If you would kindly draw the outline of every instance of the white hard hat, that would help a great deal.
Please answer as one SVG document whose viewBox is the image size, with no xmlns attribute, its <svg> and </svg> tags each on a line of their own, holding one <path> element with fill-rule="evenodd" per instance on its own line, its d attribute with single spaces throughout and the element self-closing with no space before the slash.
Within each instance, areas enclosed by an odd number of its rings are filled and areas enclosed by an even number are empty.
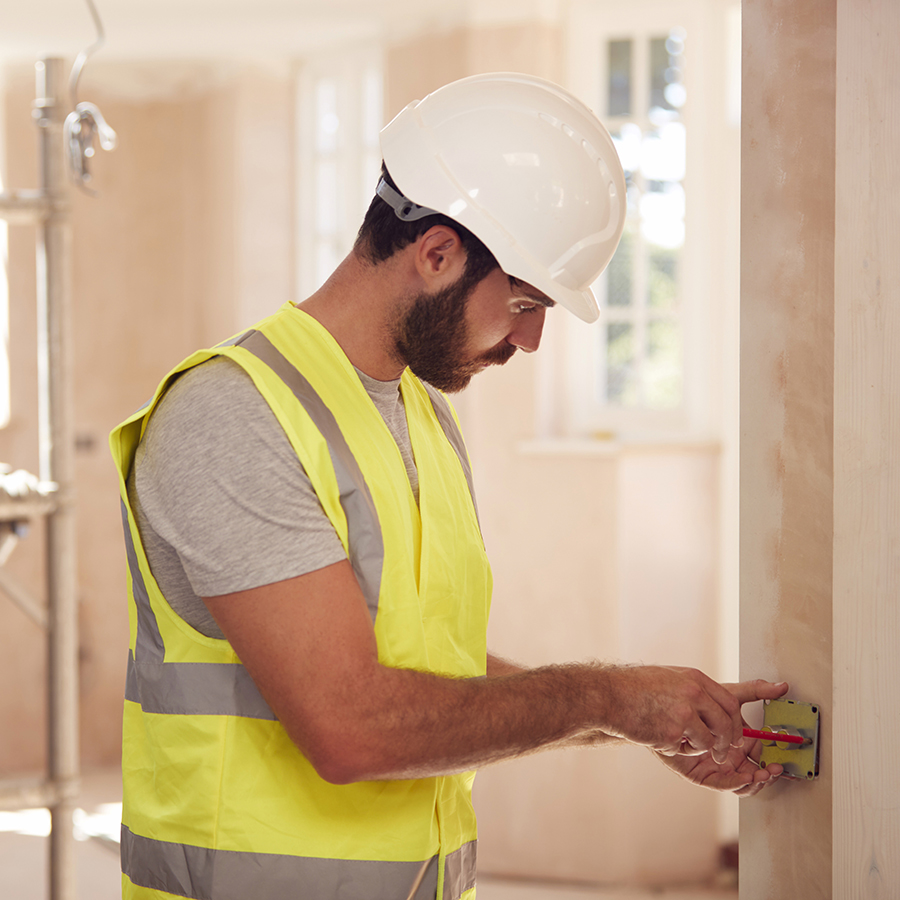
<svg viewBox="0 0 900 900">
<path fill-rule="evenodd" d="M 408 218 L 414 218 L 413 204 L 447 215 L 475 234 L 488 247 L 507 274 L 529 283 L 587 322 L 595 321 L 600 313 L 591 286 L 613 256 L 625 225 L 626 193 L 623 170 L 609 133 L 587 106 L 553 82 L 515 72 L 477 75 L 448 84 L 402 110 L 381 132 L 381 148 L 386 167 L 405 199 Z"/>
</svg>

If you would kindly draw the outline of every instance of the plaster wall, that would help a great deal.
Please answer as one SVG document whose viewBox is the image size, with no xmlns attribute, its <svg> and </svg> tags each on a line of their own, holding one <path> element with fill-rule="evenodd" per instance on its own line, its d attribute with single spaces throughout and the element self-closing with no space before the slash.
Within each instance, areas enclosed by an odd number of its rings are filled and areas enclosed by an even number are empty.
<svg viewBox="0 0 900 900">
<path fill-rule="evenodd" d="M 260 293 L 275 307 L 287 297 L 290 287 L 290 206 L 286 204 L 287 152 L 278 155 L 279 139 L 253 129 L 257 121 L 290 111 L 290 91 L 270 92 L 265 75 L 213 73 L 201 67 L 195 78 L 173 79 L 166 70 L 156 79 L 147 67 L 97 67 L 94 81 L 86 76 L 80 92 L 98 104 L 120 138 L 117 150 L 94 157 L 96 200 L 72 191 L 76 462 L 79 545 L 81 746 L 85 767 L 118 763 L 127 638 L 124 561 L 116 479 L 107 451 L 108 430 L 148 398 L 162 374 L 195 349 L 226 337 L 261 306 Z M 0 732 L 0 765 L 6 773 L 37 770 L 44 761 L 43 636 L 19 611 L 4 601 L 0 606 L 3 681 L 18 688 L 0 695 L 0 720 L 17 724 Z M 18 467 L 37 470 L 34 269 L 34 229 L 17 226 L 10 229 L 11 423 L 0 432 L 0 458 Z M 27 67 L 7 73 L 7 186 L 17 188 L 36 187 L 35 139 L 29 111 L 34 91 L 32 74 Z M 10 561 L 10 572 L 41 596 L 43 560 L 42 528 L 37 523 Z M 277 193 L 268 229 L 258 227 L 259 203 Z M 259 141 L 269 150 L 267 180 L 257 177 L 262 157 Z M 256 279 L 255 269 L 267 265 L 268 279 Z M 290 147 L 289 132 L 280 135 L 281 147 Z M 281 240 L 266 241 L 277 228 Z M 258 290 L 241 290 L 251 280 Z"/>
<path fill-rule="evenodd" d="M 718 456 L 714 447 L 611 447 L 574 452 L 532 442 L 537 359 L 517 356 L 504 369 L 488 372 L 466 390 L 459 404 L 474 467 L 485 539 L 494 570 L 495 586 L 489 641 L 493 651 L 529 665 L 588 659 L 690 665 L 712 672 L 716 662 L 716 614 Z M 714 872 L 717 862 L 716 796 L 680 781 L 643 750 L 628 746 L 552 752 L 485 769 L 476 780 L 475 795 L 480 825 L 480 871 L 574 881 L 662 883 L 702 880 Z M 672 830 L 675 818 L 684 826 Z"/>
<path fill-rule="evenodd" d="M 818 783 L 783 783 L 741 809 L 741 858 L 762 862 L 741 867 L 741 890 L 749 899 L 793 896 L 802 882 L 804 896 L 830 896 L 831 784 L 831 632 L 833 409 L 835 3 L 792 1 L 744 6 L 744 40 L 742 182 L 741 541 L 741 676 L 764 673 L 772 680 L 788 680 L 792 699 L 823 704 L 822 774 Z"/>
<path fill-rule="evenodd" d="M 563 82 L 563 31 L 561 25 L 537 22 L 510 25 L 447 29 L 410 39 L 390 47 L 386 56 L 386 92 L 384 108 L 387 122 L 408 103 L 423 96 L 450 81 L 476 74 L 497 71 L 514 71 L 527 73 L 559 82 Z"/>
</svg>

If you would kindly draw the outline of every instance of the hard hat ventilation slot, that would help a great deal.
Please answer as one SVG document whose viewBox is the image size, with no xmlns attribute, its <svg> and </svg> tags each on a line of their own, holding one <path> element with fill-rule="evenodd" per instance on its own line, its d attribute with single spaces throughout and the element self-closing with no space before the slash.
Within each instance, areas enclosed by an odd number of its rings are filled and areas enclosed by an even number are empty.
<svg viewBox="0 0 900 900">
<path fill-rule="evenodd" d="M 390 206 L 394 209 L 395 215 L 403 221 L 414 221 L 432 215 L 441 214 L 436 210 L 418 205 L 394 189 L 382 177 L 376 189 L 376 194 Z"/>
</svg>

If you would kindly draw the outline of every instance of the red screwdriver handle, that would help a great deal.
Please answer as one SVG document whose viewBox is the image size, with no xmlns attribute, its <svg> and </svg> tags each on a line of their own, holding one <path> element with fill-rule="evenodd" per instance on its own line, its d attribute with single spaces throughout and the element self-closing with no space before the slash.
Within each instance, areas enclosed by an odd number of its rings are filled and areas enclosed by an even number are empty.
<svg viewBox="0 0 900 900">
<path fill-rule="evenodd" d="M 761 731 L 745 727 L 743 730 L 743 736 L 782 743 L 784 742 L 798 744 L 808 743 L 808 739 L 798 735 L 785 734 L 768 731 Z"/>
</svg>

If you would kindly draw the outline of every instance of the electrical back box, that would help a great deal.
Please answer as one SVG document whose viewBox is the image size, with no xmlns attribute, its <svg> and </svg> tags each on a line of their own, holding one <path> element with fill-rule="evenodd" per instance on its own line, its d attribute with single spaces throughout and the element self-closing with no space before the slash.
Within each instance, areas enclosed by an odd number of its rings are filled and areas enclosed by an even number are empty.
<svg viewBox="0 0 900 900">
<path fill-rule="evenodd" d="M 763 740 L 760 762 L 762 767 L 775 763 L 784 766 L 784 776 L 812 781 L 818 776 L 819 768 L 818 748 L 819 744 L 819 705 L 790 700 L 765 700 L 763 731 L 773 731 L 773 740 Z M 803 745 L 776 740 L 779 732 L 785 734 L 798 735 L 809 740 Z"/>
</svg>

